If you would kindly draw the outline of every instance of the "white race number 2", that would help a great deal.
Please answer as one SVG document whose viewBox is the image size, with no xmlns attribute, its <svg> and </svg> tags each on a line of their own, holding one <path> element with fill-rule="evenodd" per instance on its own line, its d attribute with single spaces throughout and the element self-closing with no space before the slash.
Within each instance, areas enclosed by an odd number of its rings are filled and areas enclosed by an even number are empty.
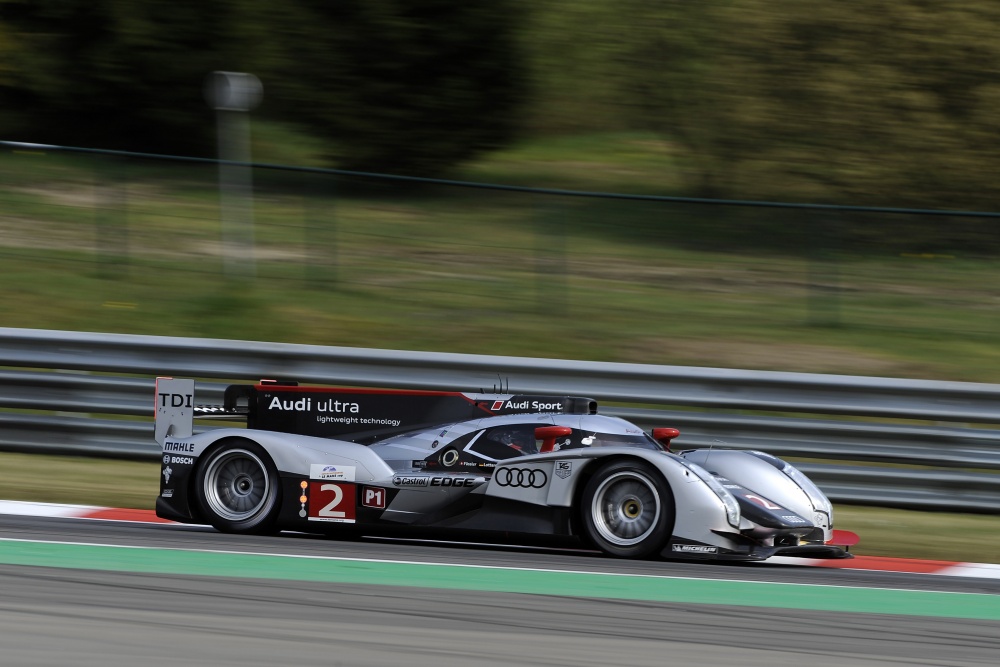
<svg viewBox="0 0 1000 667">
<path fill-rule="evenodd" d="M 332 491 L 334 494 L 333 500 L 318 511 L 318 516 L 326 518 L 346 518 L 346 513 L 342 511 L 336 511 L 335 508 L 339 506 L 342 501 L 344 496 L 343 491 L 337 484 L 324 484 L 320 487 L 322 491 Z"/>
</svg>

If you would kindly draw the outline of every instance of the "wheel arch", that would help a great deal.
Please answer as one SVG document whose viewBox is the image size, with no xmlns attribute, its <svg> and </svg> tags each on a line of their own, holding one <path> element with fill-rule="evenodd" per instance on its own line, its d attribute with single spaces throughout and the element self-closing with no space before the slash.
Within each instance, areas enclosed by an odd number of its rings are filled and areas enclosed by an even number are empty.
<svg viewBox="0 0 1000 667">
<path fill-rule="evenodd" d="M 192 470 L 192 483 L 188 489 L 193 515 L 223 532 L 259 534 L 271 532 L 274 528 L 283 502 L 280 473 L 273 455 L 266 446 L 254 439 L 240 434 L 228 434 L 206 445 Z M 246 516 L 225 516 L 218 511 L 218 507 L 208 507 L 220 503 L 219 489 L 213 481 L 211 493 L 214 499 L 210 498 L 208 488 L 208 476 L 219 474 L 214 468 L 220 461 L 232 456 L 252 458 L 260 466 L 265 486 L 258 508 Z"/>
<path fill-rule="evenodd" d="M 207 465 L 217 451 L 227 445 L 240 441 L 249 442 L 262 448 L 270 458 L 270 452 L 262 444 L 251 438 L 237 435 L 226 435 L 207 445 L 199 456 L 191 471 L 190 482 L 187 486 L 187 501 L 192 517 L 196 522 L 207 523 L 209 519 L 202 509 L 197 481 L 201 470 Z M 272 457 L 272 464 L 275 464 Z"/>
</svg>

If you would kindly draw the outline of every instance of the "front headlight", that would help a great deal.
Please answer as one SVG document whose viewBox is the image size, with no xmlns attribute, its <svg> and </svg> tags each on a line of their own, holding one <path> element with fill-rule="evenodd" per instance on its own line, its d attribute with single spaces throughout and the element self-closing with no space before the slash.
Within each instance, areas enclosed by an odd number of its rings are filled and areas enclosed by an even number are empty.
<svg viewBox="0 0 1000 667">
<path fill-rule="evenodd" d="M 825 513 L 832 518 L 832 505 L 827 497 L 822 492 L 806 475 L 790 464 L 786 464 L 783 472 L 790 478 L 806 493 L 815 509 Z"/>
<path fill-rule="evenodd" d="M 709 472 L 697 464 L 685 461 L 684 463 L 716 494 L 723 503 L 725 507 L 729 524 L 738 529 L 741 522 L 741 515 L 738 503 L 731 493 Z"/>
<path fill-rule="evenodd" d="M 805 492 L 815 510 L 827 514 L 832 526 L 832 505 L 825 495 L 806 475 L 789 463 L 772 455 L 758 451 L 750 451 L 749 453 L 769 463 L 780 470 Z"/>
</svg>

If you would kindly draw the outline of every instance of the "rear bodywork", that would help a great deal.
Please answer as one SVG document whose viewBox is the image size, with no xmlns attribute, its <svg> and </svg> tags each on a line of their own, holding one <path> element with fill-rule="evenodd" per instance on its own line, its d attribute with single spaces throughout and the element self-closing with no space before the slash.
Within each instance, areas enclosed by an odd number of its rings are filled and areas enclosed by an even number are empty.
<svg viewBox="0 0 1000 667">
<path fill-rule="evenodd" d="M 195 406 L 193 381 L 160 378 L 157 384 L 156 438 L 163 449 L 157 515 L 180 522 L 207 522 L 196 479 L 202 459 L 236 443 L 253 442 L 264 450 L 276 469 L 279 488 L 276 522 L 277 529 L 335 534 L 361 531 L 415 535 L 460 534 L 512 539 L 547 538 L 575 542 L 581 538 L 581 496 L 589 480 L 612 462 L 631 461 L 655 471 L 669 490 L 672 519 L 661 555 L 671 558 L 760 560 L 775 554 L 846 558 L 846 551 L 829 543 L 832 537 L 832 510 L 826 497 L 793 467 L 764 453 L 724 450 L 673 453 L 629 421 L 598 414 L 596 401 L 583 397 L 300 387 L 290 384 L 233 385 L 227 390 L 224 406 Z M 245 419 L 247 428 L 214 428 L 195 434 L 194 418 Z M 554 426 L 564 435 L 538 443 L 537 428 Z"/>
</svg>

